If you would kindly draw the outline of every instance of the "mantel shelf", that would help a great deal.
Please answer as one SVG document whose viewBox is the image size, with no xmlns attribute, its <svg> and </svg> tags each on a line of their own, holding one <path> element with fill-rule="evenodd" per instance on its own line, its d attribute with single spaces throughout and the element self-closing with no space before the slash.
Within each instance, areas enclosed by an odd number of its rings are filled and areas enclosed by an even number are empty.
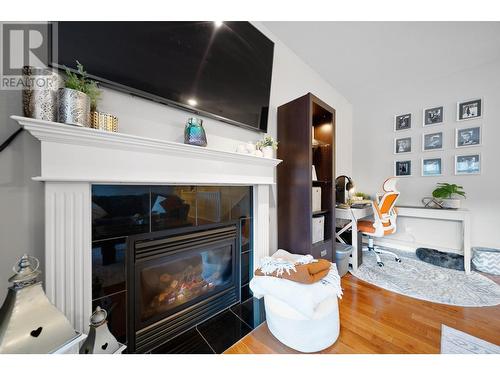
<svg viewBox="0 0 500 375">
<path fill-rule="evenodd" d="M 277 166 L 282 160 L 276 159 L 266 158 L 245 154 L 202 147 L 175 142 L 168 141 L 120 133 L 110 132 L 89 128 L 70 125 L 18 116 L 11 116 L 11 118 L 16 121 L 25 129 L 38 139 L 42 141 L 91 145 L 97 147 L 113 147 L 126 149 L 130 149 L 130 147 L 139 148 L 153 152 L 163 151 L 181 154 L 189 154 L 190 158 L 198 156 L 203 158 L 220 159 L 233 159 L 243 163 L 258 164 L 270 166 Z"/>
<path fill-rule="evenodd" d="M 42 143 L 42 163 L 41 167 L 42 173 L 36 180 L 49 181 L 86 181 L 100 183 L 149 183 L 229 184 L 274 184 L 274 169 L 282 160 L 273 159 L 162 140 L 120 133 L 116 133 L 17 116 L 10 116 Z"/>
</svg>

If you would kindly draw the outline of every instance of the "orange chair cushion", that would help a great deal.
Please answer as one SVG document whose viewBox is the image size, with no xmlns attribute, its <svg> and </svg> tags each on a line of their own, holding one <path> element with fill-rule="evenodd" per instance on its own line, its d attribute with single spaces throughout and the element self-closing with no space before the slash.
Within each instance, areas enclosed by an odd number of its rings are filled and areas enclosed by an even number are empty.
<svg viewBox="0 0 500 375">
<path fill-rule="evenodd" d="M 375 229 L 372 221 L 362 220 L 358 220 L 357 225 L 358 231 L 360 231 L 364 233 L 374 233 Z M 388 235 L 394 233 L 394 229 L 384 230 L 384 235 Z M 383 223 L 384 228 L 385 227 L 390 226 L 390 223 Z"/>
<path fill-rule="evenodd" d="M 373 233 L 375 232 L 375 228 L 373 226 L 373 222 L 365 220 L 359 220 L 357 223 L 357 227 L 359 231 L 367 233 Z"/>
</svg>

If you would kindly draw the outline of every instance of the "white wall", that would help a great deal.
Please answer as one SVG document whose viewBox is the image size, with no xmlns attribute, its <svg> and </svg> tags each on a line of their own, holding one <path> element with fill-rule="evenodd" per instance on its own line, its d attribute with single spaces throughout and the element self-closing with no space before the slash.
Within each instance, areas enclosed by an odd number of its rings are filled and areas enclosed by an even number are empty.
<svg viewBox="0 0 500 375">
<path fill-rule="evenodd" d="M 381 184 L 386 177 L 393 175 L 393 161 L 399 158 L 412 160 L 413 176 L 401 179 L 399 186 L 401 193 L 399 204 L 420 204 L 421 197 L 430 196 L 437 182 L 448 182 L 463 185 L 468 197 L 462 205 L 471 211 L 472 219 L 472 246 L 500 247 L 500 233 L 497 222 L 497 215 L 500 210 L 500 145 L 500 72 L 500 61 L 487 64 L 429 81 L 423 80 L 418 84 L 409 88 L 403 80 L 399 89 L 389 92 L 379 92 L 368 94 L 354 104 L 353 151 L 353 167 L 355 182 L 359 190 L 372 194 L 381 190 Z M 437 248 L 456 250 L 461 247 L 459 224 L 448 222 L 427 221 L 416 219 L 398 218 L 398 233 L 390 237 L 405 241 L 398 244 L 424 243 Z M 444 151 L 430 152 L 422 152 L 422 108 L 444 105 L 445 124 L 426 128 L 425 132 L 444 131 Z M 393 115 L 412 112 L 412 130 L 397 135 L 412 135 L 413 153 L 397 156 L 393 154 L 393 142 L 396 135 L 393 130 Z M 474 153 L 479 151 L 482 156 L 482 173 L 478 176 L 454 176 L 454 155 L 458 153 Z M 478 147 L 455 150 L 454 143 L 455 128 L 482 125 L 483 137 L 483 145 Z M 456 102 L 476 97 L 484 97 L 484 111 L 482 119 L 456 122 Z M 421 177 L 421 157 L 442 156 L 444 172 L 442 177 Z"/>
<path fill-rule="evenodd" d="M 12 266 L 23 253 L 32 254 L 43 260 L 44 237 L 43 232 L 44 207 L 43 202 L 43 184 L 31 181 L 31 177 L 40 174 L 40 147 L 37 141 L 28 134 L 23 134 L 10 147 L 0 154 L 0 246 L 0 301 L 4 297 Z M 337 172 L 350 174 L 352 165 L 351 152 L 352 111 L 350 104 L 334 89 L 259 23 L 254 24 L 275 42 L 275 48 L 268 131 L 271 135 L 276 136 L 276 119 L 278 106 L 305 94 L 311 92 L 332 106 L 337 110 L 337 145 L 336 160 Z M 100 110 L 116 114 L 119 118 L 119 132 L 182 142 L 185 121 L 192 114 L 111 90 L 104 90 Z M 229 125 L 212 119 L 205 119 L 204 123 L 210 148 L 234 151 L 238 143 L 257 140 L 262 136 L 258 133 Z M 0 140 L 6 139 L 19 126 L 8 118 L 12 114 L 22 114 L 20 93 L 0 91 Z M 271 250 L 277 249 L 275 194 L 271 200 L 272 206 L 270 216 Z"/>
</svg>

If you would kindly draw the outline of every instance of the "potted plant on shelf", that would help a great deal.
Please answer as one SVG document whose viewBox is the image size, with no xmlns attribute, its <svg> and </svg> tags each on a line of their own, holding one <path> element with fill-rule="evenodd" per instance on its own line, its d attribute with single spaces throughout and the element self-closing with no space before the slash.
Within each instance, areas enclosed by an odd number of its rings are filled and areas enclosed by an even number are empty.
<svg viewBox="0 0 500 375">
<path fill-rule="evenodd" d="M 96 81 L 89 80 L 83 66 L 80 62 L 76 61 L 77 65 L 77 73 L 72 72 L 66 67 L 65 87 L 58 90 L 58 121 L 63 123 L 80 126 L 84 126 L 88 127 L 90 124 L 90 112 L 92 108 L 95 110 L 100 94 Z"/>
<path fill-rule="evenodd" d="M 443 208 L 447 208 L 456 209 L 460 208 L 461 202 L 459 196 L 466 198 L 466 194 L 463 190 L 463 186 L 455 185 L 457 184 L 442 183 L 438 183 L 436 189 L 432 192 L 433 197 L 439 200 Z"/>
<path fill-rule="evenodd" d="M 264 157 L 269 158 L 273 158 L 274 156 L 274 151 L 277 150 L 278 146 L 278 142 L 277 141 L 273 139 L 273 137 L 269 135 L 265 135 L 264 139 L 261 139 L 263 140 L 257 142 L 257 149 L 261 151 L 262 152 Z"/>
</svg>

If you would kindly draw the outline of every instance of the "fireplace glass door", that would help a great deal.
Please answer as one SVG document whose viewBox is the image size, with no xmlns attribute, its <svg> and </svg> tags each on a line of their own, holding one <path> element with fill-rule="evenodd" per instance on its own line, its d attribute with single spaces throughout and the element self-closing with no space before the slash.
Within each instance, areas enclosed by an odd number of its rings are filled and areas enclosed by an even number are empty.
<svg viewBox="0 0 500 375">
<path fill-rule="evenodd" d="M 210 249 L 205 249 L 198 251 L 190 251 L 186 254 L 166 258 L 159 263 L 140 269 L 140 283 L 141 307 L 140 320 L 145 322 L 156 316 L 163 316 L 167 313 L 178 311 L 180 307 L 207 297 L 215 292 L 225 288 L 233 283 L 232 247 L 229 243 Z"/>
<path fill-rule="evenodd" d="M 135 242 L 135 310 L 136 328 L 141 329 L 161 320 L 173 316 L 210 300 L 230 289 L 236 291 L 239 287 L 239 265 L 238 238 L 239 226 L 234 225 L 218 227 L 205 230 L 193 231 L 187 228 L 172 232 L 165 236 L 160 233 L 144 240 Z"/>
</svg>

